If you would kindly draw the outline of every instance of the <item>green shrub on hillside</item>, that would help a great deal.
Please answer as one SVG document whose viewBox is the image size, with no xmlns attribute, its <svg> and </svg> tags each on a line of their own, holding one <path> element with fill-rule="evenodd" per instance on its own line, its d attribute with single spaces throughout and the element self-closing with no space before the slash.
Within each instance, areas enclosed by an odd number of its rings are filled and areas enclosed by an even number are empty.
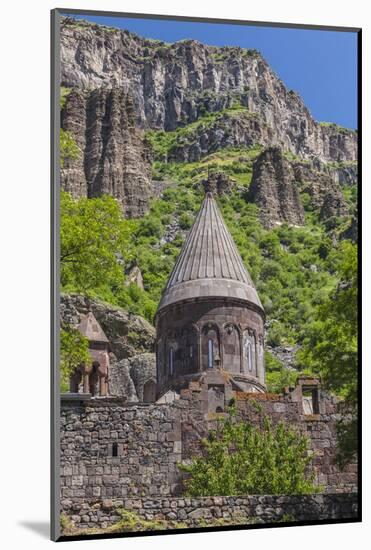
<svg viewBox="0 0 371 550">
<path fill-rule="evenodd" d="M 294 386 L 296 382 L 298 376 L 298 372 L 285 368 L 283 364 L 275 357 L 268 351 L 266 350 L 264 354 L 265 367 L 266 371 L 266 381 L 267 391 L 273 393 L 282 393 L 283 389 L 287 386 Z"/>
</svg>

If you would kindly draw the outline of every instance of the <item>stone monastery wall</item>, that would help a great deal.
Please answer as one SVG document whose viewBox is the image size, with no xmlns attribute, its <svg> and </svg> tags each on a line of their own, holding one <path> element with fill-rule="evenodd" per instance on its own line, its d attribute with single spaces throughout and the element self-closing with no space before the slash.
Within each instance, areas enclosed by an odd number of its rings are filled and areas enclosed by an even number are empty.
<svg viewBox="0 0 371 550">
<path fill-rule="evenodd" d="M 143 521 L 151 522 L 152 530 L 158 529 L 164 521 L 163 528 L 173 529 L 205 527 L 209 525 L 216 527 L 226 525 L 248 525 L 260 523 L 267 524 L 285 522 L 305 522 L 338 519 L 346 520 L 357 518 L 358 506 L 356 494 L 340 494 L 292 495 L 278 496 L 274 495 L 234 497 L 211 497 L 189 498 L 172 497 L 120 499 L 108 499 L 101 501 L 94 499 L 72 505 L 65 512 L 68 516 L 79 529 L 98 528 L 107 528 L 121 520 L 120 509 L 133 513 Z"/>
<path fill-rule="evenodd" d="M 203 402 L 199 392 L 188 390 L 182 392 L 180 399 L 168 404 L 128 404 L 117 398 L 97 398 L 67 397 L 61 401 L 61 510 L 70 513 L 72 505 L 80 509 L 82 504 L 92 500 L 143 498 L 151 499 L 181 495 L 182 476 L 176 464 L 193 456 L 199 449 L 201 440 L 214 425 L 218 414 L 205 411 Z M 357 472 L 355 464 L 349 464 L 343 472 L 334 463 L 336 448 L 336 422 L 338 418 L 336 406 L 328 399 L 321 399 L 321 414 L 304 415 L 300 403 L 291 401 L 285 395 L 236 393 L 236 402 L 239 415 L 257 424 L 261 416 L 256 405 L 258 401 L 263 411 L 275 422 L 282 419 L 309 436 L 317 482 L 322 485 L 326 493 L 349 493 L 357 491 Z"/>
</svg>

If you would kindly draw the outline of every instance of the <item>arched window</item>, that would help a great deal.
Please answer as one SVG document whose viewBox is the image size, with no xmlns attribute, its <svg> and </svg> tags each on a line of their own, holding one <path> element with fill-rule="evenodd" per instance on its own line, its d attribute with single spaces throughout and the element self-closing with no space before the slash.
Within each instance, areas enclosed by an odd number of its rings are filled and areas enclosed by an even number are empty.
<svg viewBox="0 0 371 550">
<path fill-rule="evenodd" d="M 173 375 L 174 369 L 174 352 L 173 347 L 170 347 L 169 350 L 169 369 L 170 375 Z"/>
<path fill-rule="evenodd" d="M 247 365 L 247 369 L 250 373 L 252 370 L 252 346 L 250 341 L 248 341 L 246 345 L 246 355 Z"/>
<path fill-rule="evenodd" d="M 224 328 L 222 335 L 223 356 L 224 364 L 228 365 L 228 371 L 238 373 L 241 367 L 240 335 L 237 326 L 229 323 Z"/>
<path fill-rule="evenodd" d="M 208 368 L 213 368 L 214 364 L 214 354 L 213 345 L 213 341 L 212 339 L 208 339 Z"/>
<path fill-rule="evenodd" d="M 219 330 L 217 326 L 213 324 L 209 323 L 203 327 L 202 332 L 201 355 L 201 360 L 202 370 L 205 370 L 213 368 L 218 368 L 221 366 L 220 349 L 220 343 Z M 197 346 L 195 346 L 194 355 L 196 361 L 197 354 Z"/>
</svg>

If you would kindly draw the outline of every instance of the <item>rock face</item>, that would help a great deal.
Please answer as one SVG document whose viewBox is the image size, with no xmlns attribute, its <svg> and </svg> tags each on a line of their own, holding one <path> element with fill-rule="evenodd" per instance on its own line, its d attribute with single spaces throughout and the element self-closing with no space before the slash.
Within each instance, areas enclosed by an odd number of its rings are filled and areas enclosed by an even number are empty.
<svg viewBox="0 0 371 550">
<path fill-rule="evenodd" d="M 358 171 L 357 162 L 351 163 L 345 163 L 335 167 L 330 167 L 330 174 L 336 183 L 338 183 L 342 186 L 346 186 L 357 185 L 358 177 Z"/>
<path fill-rule="evenodd" d="M 269 228 L 285 222 L 294 225 L 303 225 L 305 221 L 304 211 L 301 194 L 305 193 L 309 195 L 312 209 L 318 210 L 321 221 L 334 216 L 344 216 L 348 214 L 348 207 L 346 203 L 339 183 L 331 176 L 330 172 L 320 172 L 313 168 L 313 164 L 306 161 L 288 161 L 281 149 L 276 147 L 272 147 L 264 150 L 254 162 L 251 185 L 246 199 L 258 205 L 260 209 L 260 218 L 265 227 Z"/>
<path fill-rule="evenodd" d="M 129 360 L 130 365 L 130 375 L 135 385 L 138 397 L 140 401 L 150 401 L 146 397 L 146 384 L 151 383 L 156 384 L 157 375 L 156 374 L 156 357 L 154 353 L 146 353 L 135 356 Z"/>
<path fill-rule="evenodd" d="M 222 172 L 213 172 L 209 174 L 207 179 L 201 181 L 200 187 L 202 187 L 206 193 L 206 191 L 211 192 L 216 195 L 216 194 L 221 195 L 230 193 L 233 185 L 231 179 L 226 173 Z"/>
<path fill-rule="evenodd" d="M 340 238 L 345 239 L 349 239 L 356 243 L 358 239 L 358 221 L 357 217 L 353 216 L 352 217 L 349 226 L 341 233 Z"/>
<path fill-rule="evenodd" d="M 247 197 L 249 201 L 256 203 L 260 208 L 260 214 L 262 223 L 267 227 L 273 227 L 278 224 L 285 222 L 295 225 L 303 225 L 305 220 L 304 213 L 304 209 L 300 199 L 299 189 L 296 183 L 295 178 L 294 171 L 291 165 L 285 158 L 279 148 L 268 148 L 259 155 L 253 166 L 253 174 L 250 189 Z"/>
<path fill-rule="evenodd" d="M 127 358 L 122 360 L 111 365 L 109 375 L 109 396 L 118 396 L 123 398 L 130 403 L 138 402 L 137 392 L 132 379 L 130 375 L 128 362 Z"/>
<path fill-rule="evenodd" d="M 101 88 L 93 91 L 74 89 L 67 95 L 61 115 L 61 125 L 75 140 L 80 150 L 78 157 L 74 159 L 66 158 L 61 171 L 61 183 L 64 190 L 69 192 L 75 197 L 96 197 L 106 194 L 113 196 L 120 202 L 127 217 L 141 216 L 147 211 L 149 200 L 153 193 L 151 181 L 151 156 L 150 149 L 142 134 L 135 126 L 132 99 L 122 90 L 117 88 L 105 89 Z"/>
<path fill-rule="evenodd" d="M 311 198 L 311 202 L 312 208 L 319 210 L 321 219 L 325 220 L 333 216 L 344 216 L 348 214 L 348 209 L 339 183 L 329 173 L 316 171 L 310 165 L 305 163 L 295 162 L 293 164 L 295 179 L 300 185 L 301 192 L 308 193 Z"/>
<path fill-rule="evenodd" d="M 357 133 L 330 124 L 322 125 L 314 121 L 300 97 L 294 92 L 287 89 L 258 52 L 237 47 L 218 47 L 208 46 L 194 40 L 185 40 L 170 44 L 142 38 L 132 33 L 64 18 L 61 30 L 61 80 L 63 86 L 84 89 L 108 89 L 118 87 L 133 98 L 137 125 L 146 128 L 171 130 L 196 120 L 205 112 L 215 112 L 230 107 L 237 102 L 259 117 L 261 127 L 266 124 L 272 133 L 273 142 L 304 158 L 318 157 L 323 160 L 340 161 L 352 161 L 357 159 Z"/>
<path fill-rule="evenodd" d="M 126 273 L 126 280 L 125 282 L 126 286 L 133 284 L 137 285 L 140 289 L 144 290 L 143 277 L 140 269 L 137 265 L 133 265 Z"/>
<path fill-rule="evenodd" d="M 247 111 L 229 111 L 220 114 L 212 121 L 199 124 L 196 128 L 188 133 L 186 137 L 182 137 L 178 140 L 177 144 L 172 147 L 167 157 L 167 161 L 184 162 L 197 162 L 204 156 L 215 152 L 220 149 L 228 147 L 250 147 L 258 143 L 264 145 L 280 144 L 281 142 L 277 137 L 272 129 L 255 114 Z"/>
<path fill-rule="evenodd" d="M 125 398 L 127 401 L 136 402 L 150 401 L 154 402 L 156 398 L 156 361 L 154 353 L 144 353 L 123 360 L 114 364 L 110 370 L 109 389 L 110 396 L 117 396 Z"/>
</svg>

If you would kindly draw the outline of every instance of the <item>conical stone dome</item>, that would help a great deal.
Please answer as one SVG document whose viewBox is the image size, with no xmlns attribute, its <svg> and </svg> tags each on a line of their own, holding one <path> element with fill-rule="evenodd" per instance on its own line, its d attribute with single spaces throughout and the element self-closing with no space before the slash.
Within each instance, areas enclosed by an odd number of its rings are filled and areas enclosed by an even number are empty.
<svg viewBox="0 0 371 550">
<path fill-rule="evenodd" d="M 263 313 L 263 308 L 250 276 L 244 265 L 233 239 L 223 220 L 222 216 L 212 195 L 209 191 L 205 196 L 201 207 L 193 225 L 184 243 L 161 299 L 157 312 L 175 303 L 204 298 L 225 298 L 236 299 L 244 302 Z"/>
</svg>

